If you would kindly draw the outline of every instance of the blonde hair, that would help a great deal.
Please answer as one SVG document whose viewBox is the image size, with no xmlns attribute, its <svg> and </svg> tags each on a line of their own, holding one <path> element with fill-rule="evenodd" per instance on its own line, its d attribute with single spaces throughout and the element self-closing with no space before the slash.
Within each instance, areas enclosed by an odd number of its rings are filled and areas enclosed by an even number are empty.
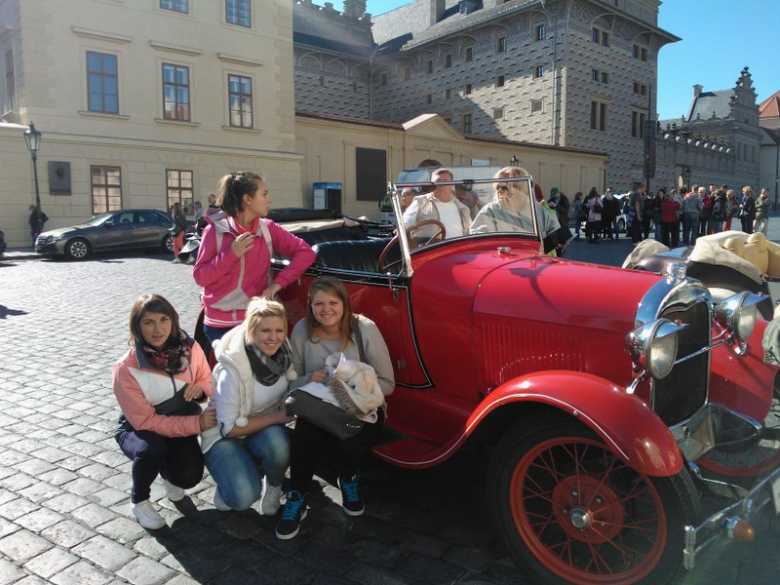
<svg viewBox="0 0 780 585">
<path fill-rule="evenodd" d="M 743 193 L 745 193 L 747 195 L 752 197 L 754 194 L 753 190 L 751 186 L 744 186 L 743 189 Z"/>
<path fill-rule="evenodd" d="M 283 320 L 284 328 L 284 334 L 287 338 L 288 327 L 286 311 L 283 305 L 279 302 L 258 297 L 254 297 L 250 302 L 247 308 L 244 321 L 245 327 L 245 340 L 247 344 L 253 344 L 255 334 L 263 318 L 272 317 L 277 317 Z"/>
<path fill-rule="evenodd" d="M 515 166 L 508 166 L 502 168 L 495 174 L 494 178 L 512 178 L 525 176 L 529 176 L 528 171 L 523 168 Z M 494 191 L 498 189 L 499 185 L 504 183 L 497 182 L 493 184 Z M 520 184 L 518 183 L 517 187 L 520 188 Z M 495 200 L 498 200 L 497 194 Z"/>
</svg>

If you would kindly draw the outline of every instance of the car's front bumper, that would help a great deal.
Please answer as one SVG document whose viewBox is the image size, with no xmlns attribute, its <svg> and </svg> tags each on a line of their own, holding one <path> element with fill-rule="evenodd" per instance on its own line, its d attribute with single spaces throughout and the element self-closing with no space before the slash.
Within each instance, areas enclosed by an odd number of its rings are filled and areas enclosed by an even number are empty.
<svg viewBox="0 0 780 585">
<path fill-rule="evenodd" d="M 58 240 L 52 241 L 39 237 L 36 241 L 35 248 L 35 252 L 44 255 L 64 255 L 64 240 Z"/>
<path fill-rule="evenodd" d="M 696 558 L 710 545 L 724 537 L 737 541 L 750 542 L 755 534 L 749 522 L 768 505 L 775 515 L 780 515 L 780 468 L 776 468 L 759 481 L 738 500 L 729 506 L 712 514 L 697 526 L 685 525 L 685 544 L 683 554 L 684 567 L 689 570 L 694 569 Z M 723 484 L 727 488 L 733 490 L 735 486 Z"/>
</svg>

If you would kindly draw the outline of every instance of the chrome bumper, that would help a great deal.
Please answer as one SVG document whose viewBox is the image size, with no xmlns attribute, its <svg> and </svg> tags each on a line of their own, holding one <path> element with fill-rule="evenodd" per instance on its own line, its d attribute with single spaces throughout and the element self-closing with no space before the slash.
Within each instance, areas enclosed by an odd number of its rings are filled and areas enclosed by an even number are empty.
<svg viewBox="0 0 780 585">
<path fill-rule="evenodd" d="M 772 505 L 776 514 L 780 511 L 780 468 L 777 468 L 758 482 L 753 488 L 746 492 L 742 498 L 726 508 L 713 514 L 697 526 L 685 525 L 685 543 L 683 557 L 684 567 L 688 570 L 694 569 L 696 557 L 705 549 L 719 538 L 724 536 L 733 540 L 738 539 L 735 530 L 740 520 L 747 522 L 768 504 Z M 720 484 L 731 489 L 737 489 L 729 484 Z"/>
</svg>

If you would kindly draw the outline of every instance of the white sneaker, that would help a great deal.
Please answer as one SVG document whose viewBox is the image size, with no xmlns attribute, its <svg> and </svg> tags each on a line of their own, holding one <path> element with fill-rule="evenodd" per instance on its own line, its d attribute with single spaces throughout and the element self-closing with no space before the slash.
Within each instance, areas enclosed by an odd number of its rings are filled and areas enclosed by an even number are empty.
<svg viewBox="0 0 780 585">
<path fill-rule="evenodd" d="M 272 516 L 277 513 L 281 506 L 280 500 L 282 495 L 282 489 L 281 485 L 275 486 L 270 485 L 266 480 L 264 483 L 265 489 L 261 499 L 261 505 L 260 505 L 263 515 Z"/>
<path fill-rule="evenodd" d="M 224 501 L 221 496 L 218 488 L 216 488 L 214 493 L 214 497 L 213 502 L 216 509 L 220 511 L 228 511 L 233 510 Z"/>
<path fill-rule="evenodd" d="M 180 501 L 184 498 L 186 494 L 184 489 L 171 483 L 163 478 L 163 483 L 167 498 L 172 502 L 176 502 Z"/>
<path fill-rule="evenodd" d="M 190 265 L 194 265 L 196 260 L 194 256 L 192 255 L 190 255 L 187 261 L 187 264 Z"/>
<path fill-rule="evenodd" d="M 181 261 L 178 257 L 176 258 L 172 261 L 173 264 L 177 264 L 181 263 Z"/>
<path fill-rule="evenodd" d="M 155 509 L 149 499 L 141 502 L 134 504 L 132 510 L 134 515 L 142 527 L 152 530 L 156 530 L 161 528 L 166 525 L 166 521 Z"/>
</svg>

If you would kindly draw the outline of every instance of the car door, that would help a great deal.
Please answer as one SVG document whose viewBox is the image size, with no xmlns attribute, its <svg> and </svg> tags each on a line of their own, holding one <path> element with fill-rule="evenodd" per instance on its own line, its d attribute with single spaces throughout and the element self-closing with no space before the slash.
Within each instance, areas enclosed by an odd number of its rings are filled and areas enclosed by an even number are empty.
<svg viewBox="0 0 780 585">
<path fill-rule="evenodd" d="M 136 218 L 135 239 L 133 245 L 135 247 L 152 248 L 159 247 L 163 239 L 162 218 L 159 214 L 151 210 L 136 211 Z"/>
<path fill-rule="evenodd" d="M 135 228 L 134 215 L 134 211 L 118 211 L 110 219 L 103 224 L 102 228 L 96 235 L 92 243 L 93 250 L 101 250 L 105 251 L 127 249 L 127 243 L 133 241 Z"/>
</svg>

